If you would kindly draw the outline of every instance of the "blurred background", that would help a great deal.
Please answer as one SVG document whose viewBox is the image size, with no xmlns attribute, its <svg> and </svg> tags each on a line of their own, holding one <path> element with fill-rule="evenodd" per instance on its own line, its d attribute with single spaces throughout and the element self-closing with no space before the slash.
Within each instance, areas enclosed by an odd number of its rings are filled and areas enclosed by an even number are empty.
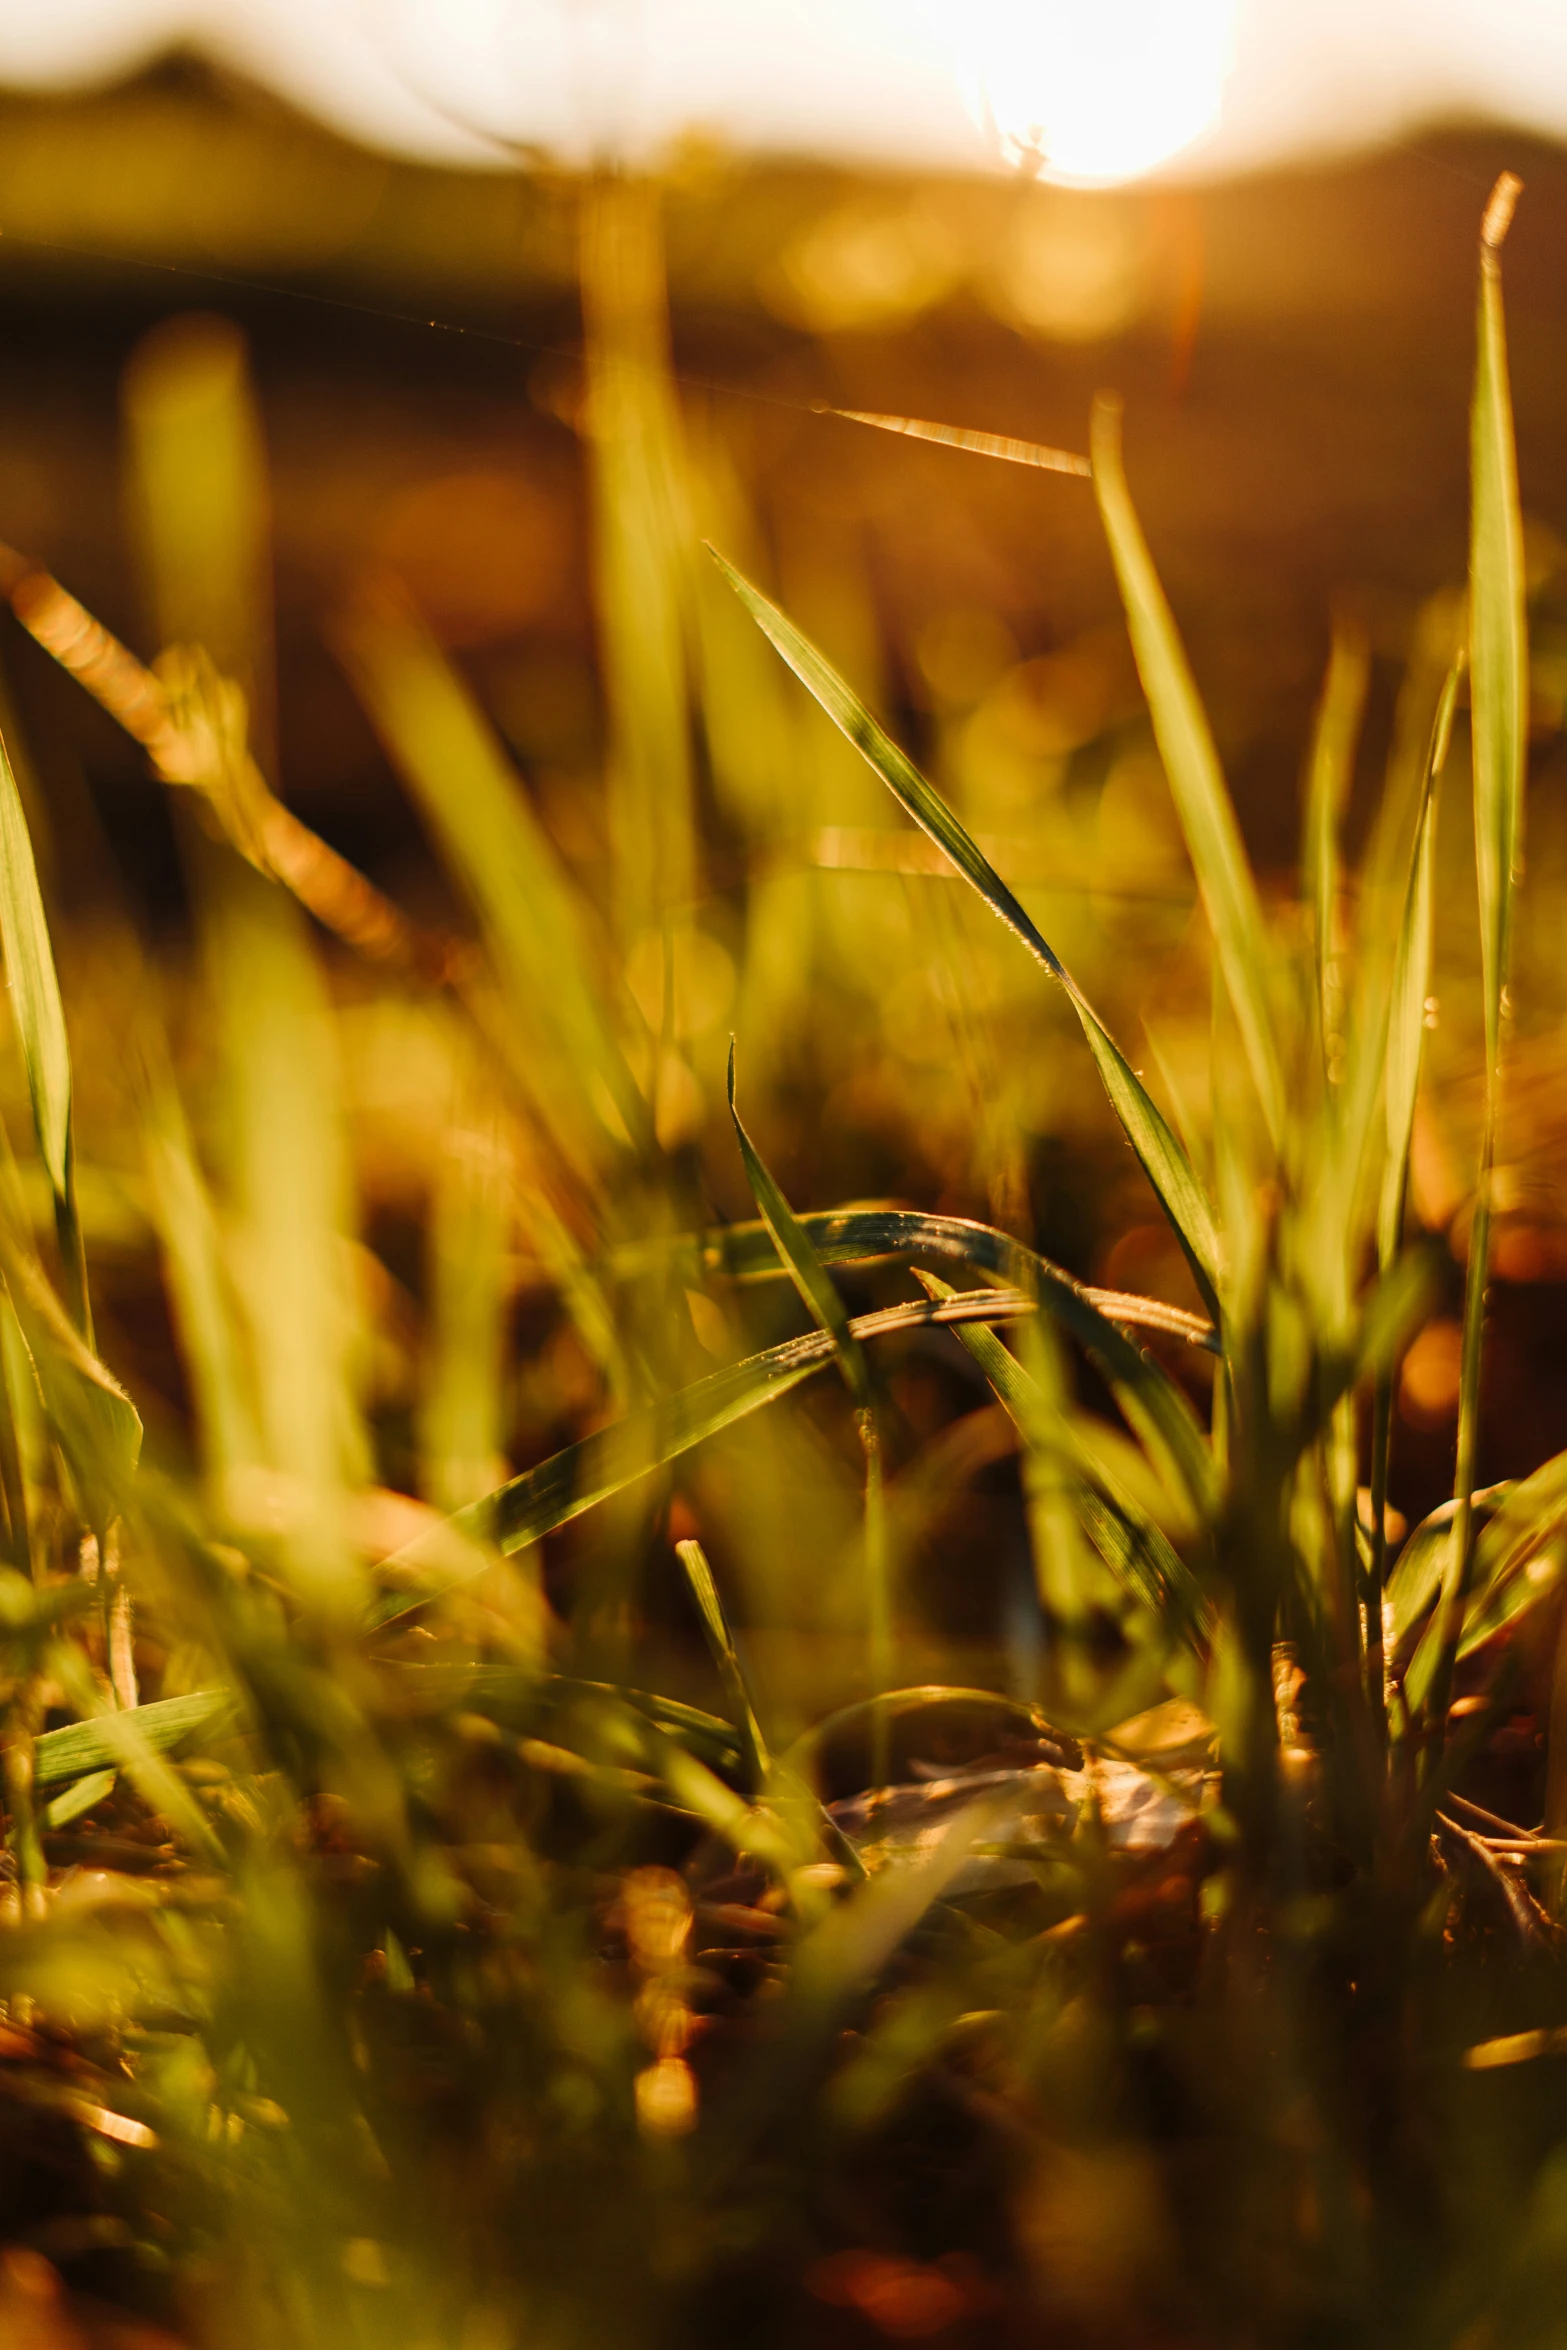
<svg viewBox="0 0 1567 2350">
<path fill-rule="evenodd" d="M 870 432 L 829 407 L 933 419 L 1082 450 L 1094 391 L 1123 394 L 1130 479 L 1212 713 L 1250 847 L 1288 920 L 1305 748 L 1335 618 L 1365 634 L 1373 669 L 1350 831 L 1364 826 L 1430 602 L 1463 578 L 1475 232 L 1500 167 L 1527 182 L 1507 261 L 1514 382 L 1535 602 L 1533 779 L 1484 1477 L 1516 1473 L 1567 1442 L 1564 907 L 1567 540 L 1567 29 L 1547 7 L 1104 7 L 1087 33 L 1070 9 L 776 9 L 617 7 L 168 7 L 84 0 L 0 23 L 0 534 L 146 658 L 195 636 L 245 685 L 258 764 L 286 804 L 426 925 L 473 928 L 353 647 L 361 598 L 396 587 L 478 703 L 576 897 L 608 990 L 656 1057 L 657 1120 L 687 1222 L 750 1213 L 722 1099 L 731 1030 L 749 1119 L 798 1208 L 875 1195 L 1000 1221 L 1087 1278 L 1187 1299 L 1184 1271 L 1107 1111 L 1064 1003 L 955 887 L 751 630 L 694 546 L 710 536 L 779 597 L 950 795 L 1169 1101 L 1202 1080 L 1207 946 L 1085 483 Z M 644 1235 L 531 1111 L 506 1138 L 504 1401 L 453 1466 L 424 1412 L 432 1220 L 474 1125 L 471 1075 L 442 998 L 381 976 L 323 937 L 352 1167 L 364 1396 L 383 1484 L 452 1501 L 604 1416 L 617 1390 L 561 1271 Z M 219 1129 L 181 811 L 140 750 L 18 624 L 0 631 L 1 712 L 38 828 L 78 1046 L 83 1198 L 109 1357 L 152 1404 L 153 1442 L 178 1455 L 190 1412 L 157 1276 L 125 1038 L 137 991 L 158 993 L 199 1127 Z M 1457 1391 L 1456 1305 L 1481 1077 L 1467 808 L 1455 789 L 1441 835 L 1446 899 L 1414 1183 L 1419 1218 L 1450 1240 L 1452 1302 L 1405 1367 L 1393 1498 L 1418 1514 L 1447 1489 Z M 930 1637 L 995 1639 L 996 1589 L 945 1590 L 928 1568 Z M 914 1350 L 898 1396 L 911 1429 L 940 1425 L 951 1402 Z M 654 839 L 627 830 L 625 776 L 662 758 Z M 223 499 L 231 620 L 192 552 Z M 734 1339 L 692 1307 L 697 1360 Z"/>
</svg>

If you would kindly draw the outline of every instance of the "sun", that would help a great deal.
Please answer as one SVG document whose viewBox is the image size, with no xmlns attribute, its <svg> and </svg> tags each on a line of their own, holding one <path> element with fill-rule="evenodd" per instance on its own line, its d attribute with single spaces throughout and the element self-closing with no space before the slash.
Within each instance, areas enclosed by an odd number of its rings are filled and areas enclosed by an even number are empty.
<svg viewBox="0 0 1567 2350">
<path fill-rule="evenodd" d="M 1053 179 L 1084 184 L 1111 184 L 1145 175 L 1192 145 L 1219 117 L 1233 50 L 1238 0 L 934 0 L 974 119 L 1009 160 Z"/>
</svg>

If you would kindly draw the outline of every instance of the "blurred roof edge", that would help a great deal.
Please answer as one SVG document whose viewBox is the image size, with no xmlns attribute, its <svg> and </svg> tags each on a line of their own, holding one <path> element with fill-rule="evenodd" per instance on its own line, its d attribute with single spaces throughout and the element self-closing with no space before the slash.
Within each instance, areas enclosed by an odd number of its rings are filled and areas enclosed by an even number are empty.
<svg viewBox="0 0 1567 2350">
<path fill-rule="evenodd" d="M 575 281 L 573 193 L 582 175 L 543 158 L 483 172 L 379 150 L 351 139 L 252 79 L 182 50 L 117 81 L 66 90 L 0 90 L 0 256 L 10 286 L 61 292 L 127 269 L 183 272 L 216 288 L 264 290 L 268 277 L 489 308 L 523 292 L 571 294 Z M 756 156 L 692 137 L 666 158 L 673 282 L 684 299 L 732 303 L 756 299 L 759 272 L 833 205 L 933 210 L 969 233 L 1019 197 L 1019 181 L 946 169 L 864 169 L 808 157 Z M 1496 125 L 1446 124 L 1409 139 L 1333 155 L 1293 156 L 1249 176 L 1256 200 L 1281 187 L 1319 186 L 1325 202 L 1354 204 L 1356 185 L 1416 154 L 1433 165 L 1426 199 L 1438 202 L 1447 176 L 1464 211 L 1478 211 L 1491 150 L 1528 172 L 1531 158 L 1567 156 L 1562 146 Z M 1248 263 L 1247 303 L 1268 308 L 1352 307 L 1379 298 L 1380 279 L 1359 289 L 1353 239 L 1336 238 L 1334 280 L 1319 285 L 1302 241 L 1271 245 L 1266 286 Z M 1151 179 L 1104 191 L 1042 190 L 1048 204 L 1138 210 L 1225 197 L 1225 216 L 1244 214 L 1248 203 L 1227 173 L 1208 183 Z M 1207 296 L 1224 308 L 1223 252 L 1218 252 Z M 1411 238 L 1438 233 L 1430 216 L 1407 224 Z"/>
</svg>

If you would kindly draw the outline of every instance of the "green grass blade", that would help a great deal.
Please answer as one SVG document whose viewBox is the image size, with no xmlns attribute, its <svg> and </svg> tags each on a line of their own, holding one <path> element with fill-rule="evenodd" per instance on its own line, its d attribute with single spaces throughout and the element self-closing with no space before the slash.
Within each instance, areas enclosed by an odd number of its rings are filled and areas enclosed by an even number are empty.
<svg viewBox="0 0 1567 2350">
<path fill-rule="evenodd" d="M 1077 453 L 1004 435 L 898 415 L 830 407 L 821 411 L 846 421 L 853 421 L 895 434 L 1036 469 L 1087 479 L 1092 475 L 1091 461 Z"/>
<path fill-rule="evenodd" d="M 1426 1517 L 1407 1537 L 1385 1587 L 1385 1632 L 1389 1651 L 1395 1655 L 1402 1650 L 1428 1610 L 1441 1585 L 1449 1549 L 1456 1504 L 1449 1499 Z"/>
<path fill-rule="evenodd" d="M 1382 1274 L 1390 1272 L 1403 1246 L 1408 1183 L 1425 1032 L 1425 1010 L 1432 958 L 1436 834 L 1441 770 L 1445 760 L 1459 678 L 1456 664 L 1450 671 L 1437 714 L 1394 959 L 1386 1038 L 1384 1111 L 1386 1141 L 1377 1211 L 1377 1254 Z M 1394 1366 L 1390 1363 L 1376 1378 L 1373 1396 L 1370 1474 L 1372 1533 L 1366 1604 L 1372 1627 L 1382 1625 L 1386 1546 L 1386 1508 L 1391 1446 Z M 1354 1168 L 1359 1154 L 1352 1140 L 1347 1149 Z M 1372 1647 L 1381 1653 L 1383 1643 L 1374 1637 Z M 1382 1698 L 1373 1692 L 1380 1717 Z"/>
<path fill-rule="evenodd" d="M 32 847 L 18 786 L 4 744 L 0 741 L 0 935 L 13 1012 L 21 1045 L 35 1130 L 51 1189 L 68 1301 L 74 1322 L 91 1344 L 91 1326 L 82 1235 L 75 1200 L 71 1067 L 64 1013 Z"/>
<path fill-rule="evenodd" d="M 1084 1285 L 1007 1233 L 972 1220 L 913 1210 L 869 1207 L 807 1213 L 797 1220 L 822 1263 L 863 1262 L 880 1256 L 925 1255 L 970 1264 L 1014 1285 L 1039 1282 L 1043 1302 L 1088 1344 L 1107 1318 L 1120 1327 L 1155 1329 L 1216 1354 L 1218 1336 L 1206 1318 L 1166 1301 Z M 785 1273 L 772 1238 L 764 1223 L 733 1224 L 675 1245 L 689 1251 L 693 1274 L 721 1273 L 730 1278 L 748 1279 Z"/>
<path fill-rule="evenodd" d="M 1155 1442 L 1198 1522 L 1206 1522 L 1216 1502 L 1213 1456 L 1186 1396 L 1162 1366 L 1135 1342 L 1114 1318 L 1117 1302 L 1141 1311 L 1145 1300 L 1118 1300 L 1113 1293 L 1091 1292 L 1011 1236 L 967 1220 L 898 1209 L 837 1210 L 800 1219 L 802 1229 L 823 1262 L 848 1262 L 892 1254 L 969 1265 L 1028 1293 L 1085 1350 L 1112 1388 L 1118 1404 L 1145 1439 Z M 701 1242 L 701 1270 L 739 1275 L 781 1270 L 771 1235 L 761 1226 L 731 1226 Z M 1193 1337 L 1189 1319 L 1179 1335 Z"/>
<path fill-rule="evenodd" d="M 1378 1255 L 1383 1271 L 1389 1269 L 1401 1243 L 1404 1207 L 1423 1052 L 1432 955 L 1435 860 L 1440 778 L 1459 680 L 1457 668 L 1450 673 L 1438 717 L 1396 946 L 1386 1042 L 1384 1096 L 1386 1153 L 1378 1206 Z"/>
<path fill-rule="evenodd" d="M 1471 1509 L 1476 1462 L 1495 1143 L 1500 1102 L 1502 1025 L 1510 956 L 1514 891 L 1521 857 L 1529 685 L 1523 544 L 1499 259 L 1521 183 L 1505 173 L 1493 193 L 1482 227 L 1476 373 L 1471 418 L 1470 660 L 1476 856 L 1487 1056 L 1485 1109 L 1474 1214 L 1469 1239 L 1455 1485 L 1458 1508 L 1442 1599 L 1437 1654 L 1430 1695 L 1431 1718 L 1444 1728 L 1453 1667 L 1459 1651 L 1472 1564 Z"/>
<path fill-rule="evenodd" d="M 1529 683 L 1523 547 L 1499 257 L 1519 184 L 1505 174 L 1488 211 L 1482 240 L 1477 366 L 1471 424 L 1470 669 L 1475 781 L 1476 850 L 1488 1057 L 1494 1068 L 1500 1052 L 1503 998 L 1508 976 L 1514 890 L 1521 856 Z"/>
<path fill-rule="evenodd" d="M 40 1824 L 47 1830 L 61 1830 L 82 1817 L 111 1796 L 118 1782 L 118 1770 L 110 1768 L 95 1772 L 77 1781 L 43 1807 Z"/>
<path fill-rule="evenodd" d="M 162 1744 L 146 1735 L 143 1716 L 157 1709 L 136 1707 L 118 1711 L 101 1692 L 82 1651 L 73 1644 L 59 1642 L 51 1652 L 51 1665 L 69 1700 L 100 1737 L 104 1759 L 126 1772 L 149 1807 L 178 1830 L 192 1850 L 200 1852 L 209 1863 L 224 1864 L 224 1849 L 190 1791 L 166 1759 L 168 1748 L 196 1727 L 194 1718 L 181 1731 L 161 1723 L 170 1733 Z M 205 1718 L 216 1719 L 216 1709 Z"/>
<path fill-rule="evenodd" d="M 544 1043 L 548 1054 L 532 1090 L 544 1110 L 558 1121 L 562 1097 L 574 1105 L 572 1134 L 579 1142 L 584 1127 L 603 1141 L 606 1114 L 633 1141 L 646 1133 L 647 1109 L 621 1053 L 592 978 L 582 919 L 558 856 L 483 712 L 410 605 L 386 589 L 360 599 L 334 628 L 335 649 L 448 864 L 478 910 L 530 1056 Z"/>
<path fill-rule="evenodd" d="M 1284 1132 L 1284 1090 L 1267 984 L 1270 954 L 1258 898 L 1206 715 L 1175 623 L 1129 495 L 1122 460 L 1119 403 L 1102 397 L 1095 403 L 1091 439 L 1095 488 L 1158 746 L 1183 828 L 1268 1130 L 1276 1144 Z"/>
<path fill-rule="evenodd" d="M 1340 628 L 1334 632 L 1327 675 L 1315 723 L 1309 766 L 1303 849 L 1303 897 L 1312 917 L 1318 1015 L 1325 1063 L 1339 1030 L 1343 992 L 1337 969 L 1339 903 L 1342 887 L 1341 826 L 1353 779 L 1355 756 L 1369 680 L 1369 655 L 1363 632 Z"/>
<path fill-rule="evenodd" d="M 298 1593 L 327 1613 L 358 1617 L 361 1567 L 347 1536 L 346 1497 L 363 1471 L 367 1447 L 359 1400 L 358 1296 L 350 1275 L 353 1198 L 335 1015 L 304 915 L 291 898 L 224 847 L 214 847 L 205 869 L 204 926 L 222 1044 L 238 1262 L 258 1270 L 237 1282 L 253 1376 L 261 1467 L 283 1481 L 294 1500 L 282 1546 Z"/>
<path fill-rule="evenodd" d="M 0 1137 L 0 1266 L 37 1383 L 45 1419 L 67 1462 L 84 1516 L 101 1539 L 123 1506 L 140 1458 L 142 1422 L 128 1395 L 86 1343 L 60 1301 L 32 1249 L 10 1147 Z"/>
<path fill-rule="evenodd" d="M 585 351 L 584 449 L 588 460 L 599 642 L 611 728 L 607 781 L 615 908 L 623 945 L 691 904 L 695 870 L 689 674 L 691 532 L 680 411 L 671 367 L 660 192 L 651 180 L 598 173 L 585 182 L 581 208 L 580 269 Z"/>
<path fill-rule="evenodd" d="M 752 1790 L 759 1795 L 772 1773 L 772 1759 L 758 1718 L 748 1682 L 708 1560 L 699 1542 L 685 1539 L 676 1546 L 695 1599 L 714 1660 L 741 1738 L 743 1758 Z"/>
<path fill-rule="evenodd" d="M 1503 1630 L 1527 1608 L 1550 1596 L 1561 1576 L 1561 1538 L 1567 1527 L 1567 1454 L 1559 1454 L 1525 1479 L 1476 1490 L 1470 1504 L 1475 1529 L 1474 1566 L 1459 1647 L 1461 1657 Z M 1389 1645 L 1395 1654 L 1405 1649 L 1448 1575 L 1459 1504 L 1455 1499 L 1440 1506 L 1409 1537 L 1387 1587 Z M 1407 1676 L 1411 1701 L 1419 1700 L 1436 1669 L 1439 1617 L 1431 1619 Z"/>
<path fill-rule="evenodd" d="M 1564 1537 L 1567 1533 L 1567 1456 L 1559 1454 L 1516 1485 L 1485 1488 L 1475 1501 L 1491 1505 L 1476 1541 L 1474 1571 L 1459 1654 L 1463 1657 L 1507 1628 L 1529 1608 L 1549 1598 L 1559 1585 L 1564 1563 Z"/>
<path fill-rule="evenodd" d="M 1189 1259 L 1205 1302 L 1216 1316 L 1220 1252 L 1212 1209 L 1181 1145 L 1077 983 L 947 804 L 878 724 L 852 690 L 792 623 L 715 549 L 709 549 L 736 594 L 798 678 L 916 822 L 932 838 L 990 908 L 1068 994 L 1113 1107 Z"/>
<path fill-rule="evenodd" d="M 173 1322 L 191 1391 L 205 1466 L 221 1491 L 232 1471 L 260 1458 L 261 1448 L 232 1305 L 224 1275 L 221 1238 L 212 1198 L 199 1165 L 172 1076 L 165 1070 L 154 1076 L 143 1111 L 143 1136 L 151 1206 L 162 1253 Z"/>
<path fill-rule="evenodd" d="M 458 1103 L 439 1158 L 428 1224 L 429 1335 L 419 1418 L 421 1489 L 435 1507 L 449 1511 L 465 1506 L 489 1489 L 504 1461 L 504 1385 L 510 1293 L 507 1260 L 514 1222 L 506 1138 L 497 1118 L 484 1116 L 478 1103 Z"/>
<path fill-rule="evenodd" d="M 1201 1599 L 1194 1577 L 1166 1535 L 1122 1481 L 1079 1440 L 1069 1415 L 1053 1405 L 1039 1384 L 994 1331 L 980 1324 L 960 1328 L 958 1335 L 1030 1447 L 1057 1456 L 1067 1464 L 1080 1487 L 1079 1513 L 1105 1564 L 1132 1593 L 1162 1619 L 1190 1629 Z M 950 1284 L 923 1272 L 917 1276 L 932 1297 L 952 1297 Z M 1111 1506 L 1108 1512 L 1090 1506 L 1096 1494 Z"/>
<path fill-rule="evenodd" d="M 61 1786 L 122 1761 L 122 1747 L 101 1717 L 74 1723 L 39 1735 L 34 1746 L 34 1780 L 39 1787 Z M 168 1754 L 189 1738 L 226 1720 L 234 1703 L 226 1691 L 210 1689 L 155 1702 L 135 1709 L 133 1718 L 143 1744 L 154 1754 Z"/>
<path fill-rule="evenodd" d="M 737 1108 L 735 1086 L 735 1044 L 731 1038 L 727 1076 L 728 1105 L 749 1185 L 776 1253 L 815 1323 L 833 1339 L 843 1377 L 858 1410 L 869 1411 L 873 1405 L 870 1375 L 863 1351 L 852 1337 L 847 1308 L 806 1233 L 747 1133 Z"/>
<path fill-rule="evenodd" d="M 793 1339 L 706 1378 L 573 1444 L 458 1514 L 384 1563 L 393 1576 L 429 1576 L 432 1586 L 444 1587 L 483 1563 L 456 1572 L 439 1566 L 440 1538 L 448 1526 L 472 1544 L 492 1544 L 507 1554 L 526 1547 L 735 1422 L 773 1402 L 836 1358 L 835 1342 L 819 1330 Z M 1035 1310 L 1031 1301 L 1014 1292 L 987 1292 L 955 1299 L 945 1306 L 898 1306 L 851 1319 L 849 1330 L 857 1342 L 929 1325 L 1009 1318 Z M 389 1623 L 425 1603 L 434 1589 L 394 1590 L 370 1612 L 372 1625 Z"/>
<path fill-rule="evenodd" d="M 141 340 L 126 369 L 122 389 L 128 460 L 128 501 L 134 546 L 161 648 L 201 646 L 223 676 L 238 683 L 262 768 L 273 767 L 273 637 L 269 490 L 262 424 L 242 331 L 228 319 L 199 314 L 171 317 Z"/>
</svg>

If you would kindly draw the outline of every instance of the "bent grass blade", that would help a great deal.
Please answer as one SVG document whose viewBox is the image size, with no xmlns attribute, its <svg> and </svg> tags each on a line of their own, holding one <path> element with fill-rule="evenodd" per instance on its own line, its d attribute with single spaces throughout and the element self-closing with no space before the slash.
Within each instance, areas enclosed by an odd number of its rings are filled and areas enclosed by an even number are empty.
<svg viewBox="0 0 1567 2350">
<path fill-rule="evenodd" d="M 1207 1523 L 1217 1502 L 1213 1453 L 1186 1396 L 1162 1365 L 1135 1343 L 1117 1320 L 1117 1306 L 1131 1307 L 1135 1324 L 1151 1305 L 1150 1325 L 1196 1344 L 1217 1346 L 1211 1326 L 1174 1308 L 1086 1288 L 1009 1235 L 967 1220 L 898 1210 L 848 1210 L 803 1217 L 799 1222 L 817 1255 L 825 1262 L 847 1262 L 894 1254 L 967 1264 L 1026 1293 L 1084 1349 L 1109 1384 L 1119 1407 L 1144 1441 L 1158 1456 L 1198 1522 Z M 736 1226 L 702 1242 L 702 1270 L 741 1276 L 781 1270 L 771 1239 L 764 1226 Z"/>
<path fill-rule="evenodd" d="M 1106 1091 L 1190 1262 L 1205 1303 L 1216 1316 L 1221 1254 L 1212 1208 L 1179 1142 L 1088 999 L 951 809 L 880 726 L 842 678 L 783 614 L 714 549 L 709 549 L 725 577 L 790 668 L 917 823 L 941 849 L 992 910 L 1069 995 Z"/>
<path fill-rule="evenodd" d="M 1129 494 L 1122 460 L 1119 403 L 1102 396 L 1094 405 L 1091 440 L 1095 487 L 1158 748 L 1181 821 L 1268 1130 L 1276 1146 L 1283 1135 L 1285 1100 L 1268 990 L 1270 952 L 1257 895 L 1210 727 L 1181 640 Z"/>
<path fill-rule="evenodd" d="M 1030 1448 L 1060 1458 L 1078 1484 L 1110 1505 L 1110 1514 L 1090 1508 L 1079 1513 L 1102 1558 L 1123 1585 L 1158 1616 L 1189 1631 L 1200 1606 L 1200 1593 L 1188 1567 L 1144 1506 L 1096 1453 L 1080 1441 L 1069 1414 L 1054 1406 L 1036 1380 L 990 1328 L 970 1324 L 957 1333 Z M 922 1272 L 916 1275 L 931 1297 L 946 1300 L 958 1293 L 938 1277 Z"/>
<path fill-rule="evenodd" d="M 709 1563 L 700 1543 L 689 1539 L 676 1543 L 677 1553 L 684 1567 L 741 1741 L 742 1755 L 753 1791 L 760 1795 L 772 1773 L 772 1758 L 759 1721 L 749 1684 Z"/>
<path fill-rule="evenodd" d="M 449 1551 L 453 1532 L 468 1545 L 490 1544 L 507 1554 L 526 1547 L 742 1418 L 782 1396 L 836 1358 L 835 1341 L 818 1330 L 712 1374 L 691 1386 L 580 1440 L 451 1518 L 383 1562 L 383 1573 L 415 1582 L 416 1588 L 392 1591 L 369 1612 L 372 1629 L 392 1622 L 483 1569 L 483 1554 L 473 1550 L 454 1562 Z M 925 1326 L 1013 1318 L 1036 1310 L 1032 1300 L 1014 1291 L 991 1291 L 957 1297 L 948 1304 L 896 1306 L 849 1320 L 849 1330 L 856 1343 Z"/>
</svg>

